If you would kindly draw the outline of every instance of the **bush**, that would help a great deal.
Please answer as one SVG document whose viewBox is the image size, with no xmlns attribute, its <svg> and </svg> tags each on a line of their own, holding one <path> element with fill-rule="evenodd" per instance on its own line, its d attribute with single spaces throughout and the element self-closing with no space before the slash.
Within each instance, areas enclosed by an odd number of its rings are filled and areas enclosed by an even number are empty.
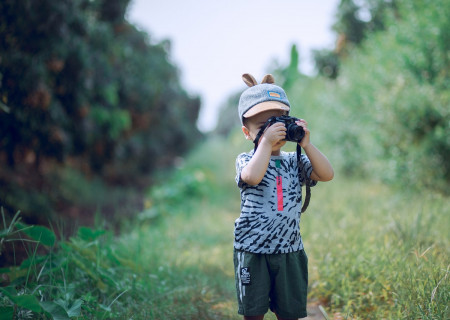
<svg viewBox="0 0 450 320">
<path fill-rule="evenodd" d="M 170 165 L 173 158 L 185 152 L 201 139 L 201 135 L 196 126 L 201 100 L 185 92 L 180 83 L 178 69 L 169 62 L 169 42 L 151 43 L 148 35 L 126 21 L 125 14 L 129 0 L 55 1 L 19 1 L 5 0 L 0 3 L 0 164 L 1 202 L 12 215 L 21 203 L 29 203 L 24 216 L 50 215 L 63 199 L 51 199 L 47 191 L 59 189 L 48 179 L 67 168 L 81 172 L 86 184 L 99 178 L 107 185 L 147 187 L 149 174 L 162 166 Z"/>
<path fill-rule="evenodd" d="M 386 31 L 369 37 L 361 49 L 354 51 L 351 57 L 343 63 L 341 76 L 338 80 L 338 94 L 339 104 L 350 117 L 346 119 L 345 129 L 339 136 L 339 140 L 345 141 L 345 154 L 354 154 L 356 150 L 362 157 L 355 159 L 350 159 L 346 164 L 347 171 L 361 170 L 375 173 L 388 181 L 396 181 L 420 188 L 427 187 L 447 192 L 450 179 L 450 165 L 448 161 L 450 157 L 450 109 L 450 80 L 449 76 L 450 64 L 448 57 L 450 38 L 448 17 L 450 13 L 450 5 L 445 1 L 398 1 L 398 7 L 401 18 L 391 17 Z"/>
</svg>

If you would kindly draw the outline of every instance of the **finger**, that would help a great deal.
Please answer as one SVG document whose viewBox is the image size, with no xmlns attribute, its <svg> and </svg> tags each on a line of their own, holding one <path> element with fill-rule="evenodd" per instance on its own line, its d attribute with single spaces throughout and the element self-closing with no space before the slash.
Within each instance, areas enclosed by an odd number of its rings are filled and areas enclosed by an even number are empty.
<svg viewBox="0 0 450 320">
<path fill-rule="evenodd" d="M 277 128 L 282 128 L 284 127 L 285 129 L 285 124 L 280 122 L 278 122 L 274 124 L 270 127 Z"/>
<path fill-rule="evenodd" d="M 286 132 L 287 128 L 286 130 L 286 127 L 282 126 L 277 126 L 279 127 L 274 127 L 270 130 L 273 132 Z"/>
</svg>

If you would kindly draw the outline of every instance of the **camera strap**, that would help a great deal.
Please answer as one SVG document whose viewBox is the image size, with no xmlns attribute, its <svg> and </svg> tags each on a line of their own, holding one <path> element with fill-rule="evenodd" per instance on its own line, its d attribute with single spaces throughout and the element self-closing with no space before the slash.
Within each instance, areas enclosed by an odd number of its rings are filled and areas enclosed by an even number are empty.
<svg viewBox="0 0 450 320">
<path fill-rule="evenodd" d="M 311 190 L 310 186 L 306 184 L 306 180 L 305 178 L 305 183 L 306 193 L 305 197 L 301 211 L 301 213 L 305 212 L 309 204 L 311 196 Z M 299 144 L 297 142 L 297 157 L 298 169 L 299 181 L 300 179 L 300 175 L 301 171 L 300 167 L 301 157 L 301 148 Z"/>
<path fill-rule="evenodd" d="M 254 149 L 254 154 L 256 151 L 258 146 L 258 142 L 268 126 L 272 124 L 273 120 L 272 118 L 268 118 L 270 119 L 262 126 L 253 142 L 255 146 Z M 311 191 L 310 186 L 306 185 L 306 193 L 305 197 L 301 211 L 301 213 L 305 212 L 309 204 L 311 196 Z M 297 157 L 298 173 L 300 188 L 300 193 L 301 191 L 301 186 L 300 177 L 301 171 L 300 167 L 301 157 L 301 148 L 299 144 L 297 142 Z"/>
<path fill-rule="evenodd" d="M 258 143 L 261 137 L 265 131 L 268 126 L 271 125 L 274 120 L 275 117 L 270 117 L 266 122 L 260 129 L 256 137 L 253 141 L 254 145 L 255 145 L 254 150 L 255 153 L 258 146 Z"/>
</svg>

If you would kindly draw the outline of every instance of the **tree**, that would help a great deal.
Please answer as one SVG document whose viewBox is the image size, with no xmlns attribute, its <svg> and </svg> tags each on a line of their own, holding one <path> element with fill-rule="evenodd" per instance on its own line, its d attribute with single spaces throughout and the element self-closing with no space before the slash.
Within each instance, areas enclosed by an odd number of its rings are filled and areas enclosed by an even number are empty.
<svg viewBox="0 0 450 320">
<path fill-rule="evenodd" d="M 338 75 L 340 60 L 344 58 L 353 47 L 359 47 L 369 34 L 380 31 L 385 29 L 385 21 L 392 11 L 396 15 L 398 15 L 397 5 L 395 0 L 362 0 L 358 1 L 352 0 L 341 0 L 337 10 L 336 21 L 333 26 L 333 30 L 337 33 L 336 47 L 332 50 L 325 49 L 317 50 L 313 52 L 316 70 L 322 75 L 332 79 L 336 79 Z"/>
<path fill-rule="evenodd" d="M 49 187 L 49 171 L 54 172 L 55 165 L 74 168 L 88 177 L 99 177 L 108 183 L 134 185 L 170 158 L 183 153 L 196 143 L 201 136 L 195 125 L 200 107 L 200 98 L 189 96 L 181 86 L 178 69 L 168 61 L 168 41 L 152 45 L 148 35 L 127 22 L 124 17 L 129 0 L 65 0 L 61 1 L 5 0 L 0 4 L 0 181 L 10 186 L 4 193 L 9 194 L 13 190 L 25 190 L 25 195 L 37 190 L 42 195 L 44 187 Z M 1 201 L 9 207 L 21 206 L 10 202 L 5 195 Z"/>
</svg>

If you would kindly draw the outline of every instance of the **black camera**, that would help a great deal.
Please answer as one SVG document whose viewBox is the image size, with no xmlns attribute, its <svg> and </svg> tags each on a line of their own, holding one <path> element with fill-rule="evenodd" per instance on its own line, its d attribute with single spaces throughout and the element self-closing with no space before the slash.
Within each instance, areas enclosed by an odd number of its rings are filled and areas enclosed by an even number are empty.
<svg viewBox="0 0 450 320">
<path fill-rule="evenodd" d="M 286 133 L 286 138 L 283 140 L 295 142 L 300 142 L 303 138 L 305 134 L 303 127 L 296 125 L 298 124 L 294 123 L 300 119 L 297 118 L 284 115 L 282 116 L 269 118 L 267 122 L 271 125 L 277 122 L 283 122 L 287 130 Z"/>
</svg>

